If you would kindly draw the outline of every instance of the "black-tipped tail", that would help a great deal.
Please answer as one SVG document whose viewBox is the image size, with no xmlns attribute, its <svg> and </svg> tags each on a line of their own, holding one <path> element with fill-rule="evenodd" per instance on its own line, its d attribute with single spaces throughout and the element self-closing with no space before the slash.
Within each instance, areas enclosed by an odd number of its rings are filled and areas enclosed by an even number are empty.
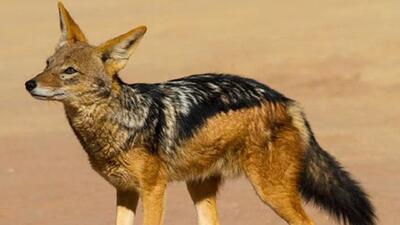
<svg viewBox="0 0 400 225">
<path fill-rule="evenodd" d="M 369 200 L 367 195 L 361 187 L 340 165 L 334 158 L 321 148 L 310 131 L 311 136 L 310 141 L 310 146 L 305 156 L 304 169 L 302 172 L 299 186 L 299 190 L 306 201 L 312 201 L 319 206 L 328 212 L 337 219 L 345 224 L 354 225 L 376 225 L 376 218 L 373 205 Z"/>
</svg>

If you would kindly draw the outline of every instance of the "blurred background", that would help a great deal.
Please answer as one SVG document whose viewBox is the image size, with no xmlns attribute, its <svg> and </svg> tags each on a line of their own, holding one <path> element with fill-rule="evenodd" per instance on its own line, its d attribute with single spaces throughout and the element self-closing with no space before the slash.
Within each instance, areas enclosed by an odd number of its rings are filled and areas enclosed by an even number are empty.
<svg viewBox="0 0 400 225">
<path fill-rule="evenodd" d="M 121 0 L 117 1 L 69 0 L 63 2 L 93 44 L 98 44 L 142 24 L 148 26 L 148 31 L 127 67 L 120 75 L 126 82 L 156 82 L 196 73 L 219 72 L 238 74 L 259 80 L 302 103 L 321 145 L 337 158 L 362 184 L 370 194 L 377 208 L 380 224 L 397 224 L 400 219 L 400 116 L 400 71 L 398 66 L 400 58 L 400 2 L 395 0 L 375 1 L 274 1 L 270 0 L 236 1 L 177 1 L 157 0 L 143 1 Z M 90 168 L 87 157 L 68 125 L 60 103 L 36 101 L 24 89 L 24 82 L 44 69 L 46 57 L 51 55 L 60 35 L 56 2 L 52 0 L 30 1 L 1 0 L 0 5 L 0 183 L 0 224 L 9 225 L 87 224 L 108 225 L 114 223 L 115 206 L 115 190 Z M 283 221 L 259 201 L 246 179 L 228 180 L 220 192 L 219 208 L 221 224 L 284 225 Z M 174 183 L 169 186 L 166 206 L 165 225 L 196 224 L 196 215 L 184 183 Z M 307 211 L 318 225 L 336 224 L 327 215 L 307 205 Z"/>
</svg>

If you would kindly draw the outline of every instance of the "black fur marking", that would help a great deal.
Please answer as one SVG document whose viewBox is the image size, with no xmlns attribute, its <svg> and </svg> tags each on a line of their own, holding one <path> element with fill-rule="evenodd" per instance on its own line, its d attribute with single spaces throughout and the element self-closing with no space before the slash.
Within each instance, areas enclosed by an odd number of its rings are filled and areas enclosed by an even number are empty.
<svg viewBox="0 0 400 225">
<path fill-rule="evenodd" d="M 107 51 L 105 52 L 101 55 L 101 59 L 103 63 L 107 61 L 110 57 L 110 53 Z"/>
<path fill-rule="evenodd" d="M 181 141 L 191 137 L 209 118 L 219 113 L 251 107 L 260 106 L 262 102 L 286 103 L 291 100 L 274 90 L 254 80 L 231 75 L 201 74 L 154 84 L 133 84 L 129 85 L 143 100 L 148 108 L 148 113 L 145 119 L 145 125 L 141 130 L 151 131 L 149 143 L 152 143 L 152 150 L 157 151 L 158 147 L 168 148 L 172 149 L 176 147 L 166 144 L 167 140 L 171 140 L 178 145 Z M 168 127 L 166 122 L 167 118 L 174 124 L 174 127 Z M 173 112 L 166 110 L 166 103 L 172 106 Z M 123 86 L 127 87 L 128 85 L 124 83 L 120 81 Z M 142 103 L 133 103 L 136 104 L 144 104 Z"/>
<path fill-rule="evenodd" d="M 129 49 L 136 41 L 136 38 L 135 38 L 131 40 L 128 40 L 130 41 L 126 44 L 125 49 Z"/>
<path fill-rule="evenodd" d="M 105 81 L 103 79 L 97 78 L 95 80 L 97 85 L 101 88 L 105 87 Z"/>
<path fill-rule="evenodd" d="M 79 83 L 79 79 L 76 77 L 71 77 L 71 78 L 63 80 L 63 82 L 67 85 L 72 85 L 77 84 Z M 63 76 L 65 75 L 60 75 Z M 67 74 L 66 76 L 68 76 Z"/>
<path fill-rule="evenodd" d="M 61 11 L 59 11 L 59 18 L 60 18 L 59 20 L 60 24 L 60 28 L 62 32 L 64 30 L 64 26 L 62 16 Z"/>
<path fill-rule="evenodd" d="M 162 141 L 164 136 L 164 131 L 162 130 L 166 127 L 165 120 L 165 113 L 164 111 L 165 107 L 162 101 L 165 97 L 165 96 L 157 86 L 153 84 L 146 84 L 137 83 L 129 86 L 139 92 L 137 93 L 145 98 L 149 100 L 149 111 L 147 117 L 145 121 L 145 126 L 140 130 L 150 130 L 151 134 L 148 138 L 147 143 L 149 143 L 151 152 L 156 152 L 158 148 L 162 145 Z"/>
<path fill-rule="evenodd" d="M 120 118 L 122 129 L 127 129 L 129 136 L 124 145 L 124 149 L 129 149 L 130 145 L 136 137 L 141 136 L 149 145 L 149 149 L 154 153 L 161 151 L 174 151 L 179 145 L 184 140 L 191 137 L 209 118 L 219 113 L 259 106 L 264 102 L 268 102 L 285 104 L 292 101 L 281 94 L 265 85 L 253 80 L 232 75 L 200 74 L 160 83 L 150 84 L 125 84 L 116 74 L 114 77 L 121 87 L 121 96 L 118 96 L 122 109 L 126 109 L 129 113 Z M 130 126 L 126 121 L 132 121 Z"/>
<path fill-rule="evenodd" d="M 369 201 L 368 196 L 356 181 L 341 166 L 336 160 L 319 146 L 309 126 L 308 122 L 305 123 L 308 128 L 311 135 L 309 145 L 310 146 L 306 153 L 304 160 L 304 169 L 300 175 L 299 189 L 303 197 L 308 201 L 313 200 L 314 203 L 330 213 L 333 216 L 345 224 L 354 225 L 376 225 L 376 216 L 371 202 Z"/>
<path fill-rule="evenodd" d="M 171 89 L 175 88 L 178 90 L 183 87 L 188 88 L 194 92 L 186 93 L 188 100 L 191 105 L 186 114 L 181 113 L 177 115 L 178 133 L 179 139 L 185 139 L 191 137 L 196 130 L 209 118 L 221 112 L 226 112 L 230 110 L 235 110 L 258 106 L 264 101 L 279 102 L 284 102 L 289 100 L 281 94 L 266 86 L 253 80 L 230 75 L 201 74 L 203 75 L 195 75 L 170 81 L 165 84 L 164 88 Z M 179 98 L 183 93 L 178 93 L 173 100 L 179 104 L 180 100 Z M 264 92 L 257 91 L 258 88 Z"/>
</svg>

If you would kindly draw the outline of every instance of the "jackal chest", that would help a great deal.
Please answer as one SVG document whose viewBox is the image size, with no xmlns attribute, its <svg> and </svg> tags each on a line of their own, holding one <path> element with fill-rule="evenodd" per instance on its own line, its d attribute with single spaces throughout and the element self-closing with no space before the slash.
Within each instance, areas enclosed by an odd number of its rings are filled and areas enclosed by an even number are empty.
<svg viewBox="0 0 400 225">
<path fill-rule="evenodd" d="M 136 180 L 132 173 L 130 166 L 129 168 L 130 163 L 125 159 L 127 150 L 124 143 L 125 138 L 123 133 L 106 131 L 99 129 L 95 136 L 93 137 L 86 135 L 80 138 L 83 147 L 88 154 L 92 168 L 110 183 L 118 189 L 128 189 L 135 186 Z M 108 135 L 104 134 L 108 132 Z"/>
<path fill-rule="evenodd" d="M 112 158 L 127 149 L 129 144 L 132 143 L 132 136 L 128 130 L 124 129 L 105 115 L 93 112 L 78 112 L 71 115 L 67 113 L 68 120 L 75 134 L 79 140 L 84 150 L 88 153 L 90 157 L 108 159 Z"/>
<path fill-rule="evenodd" d="M 127 143 L 129 138 L 127 133 L 117 128 L 111 127 L 107 127 L 107 124 L 103 124 L 103 127 L 98 125 L 89 126 L 86 124 L 83 126 L 77 126 L 73 127 L 74 130 L 82 146 L 87 153 L 91 156 L 99 158 L 104 158 L 106 159 L 111 158 L 123 151 L 127 148 Z"/>
<path fill-rule="evenodd" d="M 120 190 L 127 189 L 135 189 L 138 185 L 138 179 L 134 175 L 131 168 L 118 157 L 111 159 L 103 160 L 105 159 L 97 159 L 89 156 L 89 160 L 93 169 L 107 181 L 115 187 Z"/>
<path fill-rule="evenodd" d="M 95 119 L 93 115 L 79 115 L 81 116 L 69 117 L 68 119 L 73 130 L 85 151 L 87 152 L 92 168 L 110 183 L 119 189 L 125 189 L 134 187 L 136 182 L 135 176 L 133 177 L 128 164 L 124 158 L 127 153 L 129 137 L 128 133 L 123 129 L 107 120 Z"/>
</svg>

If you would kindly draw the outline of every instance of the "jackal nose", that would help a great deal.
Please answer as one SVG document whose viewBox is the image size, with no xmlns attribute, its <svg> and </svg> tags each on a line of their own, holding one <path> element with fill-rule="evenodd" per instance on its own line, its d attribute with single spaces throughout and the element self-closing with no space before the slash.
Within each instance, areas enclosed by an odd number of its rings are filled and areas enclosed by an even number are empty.
<svg viewBox="0 0 400 225">
<path fill-rule="evenodd" d="M 37 85 L 36 81 L 32 80 L 30 80 L 25 83 L 26 90 L 31 91 L 37 86 Z"/>
</svg>

